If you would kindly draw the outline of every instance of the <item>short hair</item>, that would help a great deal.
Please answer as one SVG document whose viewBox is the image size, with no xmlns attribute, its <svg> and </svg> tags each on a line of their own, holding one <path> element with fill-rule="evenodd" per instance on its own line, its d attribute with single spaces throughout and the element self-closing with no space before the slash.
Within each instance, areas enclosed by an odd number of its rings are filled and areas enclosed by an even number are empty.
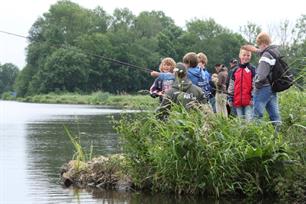
<svg viewBox="0 0 306 204">
<path fill-rule="evenodd" d="M 246 46 L 242 46 L 240 49 L 239 56 L 239 58 L 242 51 L 251 52 L 249 53 L 252 55 L 251 51 L 249 51 L 249 50 L 244 47 Z"/>
<path fill-rule="evenodd" d="M 218 74 L 217 73 L 213 73 L 211 76 L 211 78 L 217 78 L 218 76 Z"/>
<path fill-rule="evenodd" d="M 197 56 L 196 53 L 192 52 L 190 52 L 186 54 L 185 55 L 183 58 L 183 63 L 187 64 L 191 67 L 196 67 L 198 64 Z"/>
<path fill-rule="evenodd" d="M 230 63 L 234 64 L 238 64 L 238 60 L 234 58 L 230 60 Z"/>
<path fill-rule="evenodd" d="M 181 62 L 178 62 L 175 69 L 174 68 L 175 74 L 179 77 L 177 78 L 181 78 L 181 79 L 186 77 L 187 73 L 187 70 L 185 64 Z"/>
<path fill-rule="evenodd" d="M 256 38 L 256 44 L 259 46 L 263 44 L 268 45 L 272 44 L 270 43 L 272 42 L 270 37 L 268 33 L 266 32 L 260 32 Z"/>
<path fill-rule="evenodd" d="M 165 65 L 169 65 L 171 68 L 171 70 L 169 71 L 173 72 L 173 70 L 176 66 L 176 63 L 172 58 L 168 57 L 166 58 L 164 58 L 161 62 L 159 69 L 162 73 L 163 71 L 163 66 Z"/>
<path fill-rule="evenodd" d="M 205 66 L 206 65 L 208 64 L 208 60 L 206 55 L 203 53 L 201 52 L 197 54 L 198 62 L 202 62 Z"/>
</svg>

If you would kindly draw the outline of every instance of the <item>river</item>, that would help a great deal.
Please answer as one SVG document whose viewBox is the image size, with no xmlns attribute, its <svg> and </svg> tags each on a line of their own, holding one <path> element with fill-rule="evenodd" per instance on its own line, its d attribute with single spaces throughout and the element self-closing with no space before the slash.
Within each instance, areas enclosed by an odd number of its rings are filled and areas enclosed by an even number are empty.
<svg viewBox="0 0 306 204">
<path fill-rule="evenodd" d="M 110 203 L 114 204 L 125 203 L 133 203 L 137 204 L 146 203 L 203 203 L 203 199 L 196 197 L 177 197 L 170 195 L 120 192 L 99 190 L 97 189 L 85 189 L 65 188 L 59 184 L 59 175 L 60 167 L 66 162 L 72 159 L 74 151 L 70 141 L 64 130 L 64 125 L 75 135 L 80 135 L 82 145 L 88 149 L 91 144 L 93 145 L 94 155 L 103 155 L 121 152 L 118 143 L 118 137 L 112 127 L 111 120 L 112 117 L 118 117 L 123 111 L 119 109 L 113 109 L 108 107 L 84 105 L 35 104 L 6 101 L 0 101 L 0 203 L 7 204 L 28 203 L 32 204 L 71 203 L 83 204 L 92 203 Z M 205 203 L 215 203 L 215 202 L 205 199 Z"/>
</svg>

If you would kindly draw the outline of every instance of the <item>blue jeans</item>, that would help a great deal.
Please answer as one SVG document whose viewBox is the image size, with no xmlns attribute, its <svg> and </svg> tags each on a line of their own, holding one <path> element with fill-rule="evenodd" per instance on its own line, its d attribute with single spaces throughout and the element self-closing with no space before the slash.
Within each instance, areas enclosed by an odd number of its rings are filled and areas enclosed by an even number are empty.
<svg viewBox="0 0 306 204">
<path fill-rule="evenodd" d="M 237 107 L 232 106 L 230 107 L 231 111 L 230 114 L 233 116 L 237 116 L 238 115 L 237 111 Z M 253 110 L 252 109 L 252 111 L 253 111 Z"/>
<path fill-rule="evenodd" d="M 237 114 L 237 116 L 243 118 L 247 121 L 251 121 L 253 117 L 253 108 L 250 104 L 249 106 L 239 107 L 235 107 Z"/>
<path fill-rule="evenodd" d="M 272 93 L 271 86 L 265 86 L 259 89 L 255 89 L 253 98 L 254 104 L 254 117 L 260 119 L 262 119 L 264 113 L 264 109 L 266 109 L 273 124 L 276 125 L 280 123 L 281 121 L 278 104 L 277 94 L 273 92 Z"/>
</svg>

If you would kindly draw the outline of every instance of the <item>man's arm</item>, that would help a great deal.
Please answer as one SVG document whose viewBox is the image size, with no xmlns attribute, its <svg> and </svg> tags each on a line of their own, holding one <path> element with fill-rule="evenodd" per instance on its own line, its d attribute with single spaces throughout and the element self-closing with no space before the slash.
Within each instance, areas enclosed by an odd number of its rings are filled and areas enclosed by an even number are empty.
<svg viewBox="0 0 306 204">
<path fill-rule="evenodd" d="M 243 48 L 249 51 L 258 53 L 261 51 L 259 49 L 252 45 L 247 44 L 249 45 L 244 45 Z"/>
<path fill-rule="evenodd" d="M 267 83 L 268 77 L 269 74 L 271 70 L 271 66 L 275 65 L 275 59 L 271 59 L 271 56 L 265 53 L 264 53 L 260 59 L 259 62 L 259 64 L 256 70 L 255 81 L 254 80 L 255 86 L 258 90 L 259 89 L 265 84 Z"/>
</svg>

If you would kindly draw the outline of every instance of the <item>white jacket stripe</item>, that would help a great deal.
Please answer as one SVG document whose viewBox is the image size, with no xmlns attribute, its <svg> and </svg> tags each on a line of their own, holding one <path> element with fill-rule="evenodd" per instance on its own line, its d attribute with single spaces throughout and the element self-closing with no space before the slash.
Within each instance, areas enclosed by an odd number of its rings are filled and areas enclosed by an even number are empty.
<svg viewBox="0 0 306 204">
<path fill-rule="evenodd" d="M 270 59 L 267 57 L 261 57 L 259 61 L 259 64 L 262 60 L 263 61 L 267 63 L 271 65 L 270 66 L 276 65 L 275 64 L 276 60 L 274 59 Z"/>
</svg>

